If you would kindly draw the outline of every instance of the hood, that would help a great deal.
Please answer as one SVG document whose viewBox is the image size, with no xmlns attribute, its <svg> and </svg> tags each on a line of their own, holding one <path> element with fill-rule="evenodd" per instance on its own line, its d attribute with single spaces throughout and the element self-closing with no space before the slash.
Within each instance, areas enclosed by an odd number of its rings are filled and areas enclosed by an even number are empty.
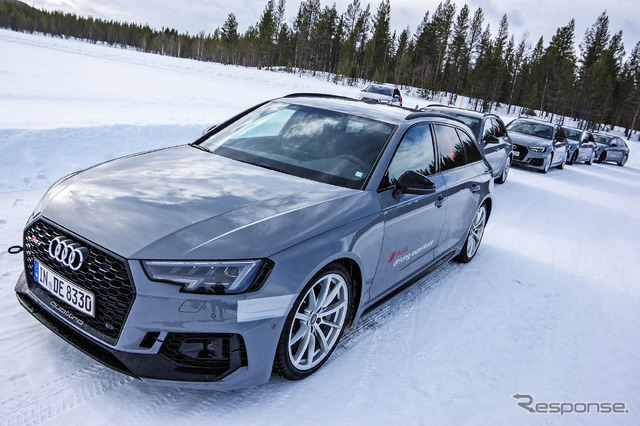
<svg viewBox="0 0 640 426">
<path fill-rule="evenodd" d="M 345 217 L 354 220 L 379 211 L 374 193 L 338 187 L 246 164 L 185 145 L 123 158 L 96 166 L 69 178 L 52 188 L 43 201 L 42 216 L 111 251 L 129 259 L 244 259 L 265 257 L 346 222 Z"/>
<path fill-rule="evenodd" d="M 513 131 L 509 131 L 509 135 L 513 143 L 516 144 L 526 146 L 552 146 L 552 140 L 542 138 Z"/>
</svg>

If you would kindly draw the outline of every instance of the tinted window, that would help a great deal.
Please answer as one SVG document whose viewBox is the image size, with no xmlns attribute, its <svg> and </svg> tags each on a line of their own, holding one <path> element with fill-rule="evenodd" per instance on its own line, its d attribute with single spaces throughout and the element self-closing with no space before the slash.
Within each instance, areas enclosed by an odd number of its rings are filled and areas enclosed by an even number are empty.
<svg viewBox="0 0 640 426">
<path fill-rule="evenodd" d="M 373 93 L 390 96 L 393 96 L 393 89 L 385 86 L 369 85 L 364 91 L 366 92 Z"/>
<path fill-rule="evenodd" d="M 496 131 L 495 135 L 499 138 L 506 136 L 507 132 L 505 127 L 501 120 L 499 120 L 494 118 L 492 119 Z"/>
<path fill-rule="evenodd" d="M 445 110 L 441 112 L 443 112 L 456 118 L 461 121 L 469 127 L 477 138 L 481 135 L 479 135 L 481 124 L 481 119 L 475 117 L 471 117 L 463 114 L 452 113 Z"/>
<path fill-rule="evenodd" d="M 582 132 L 581 130 L 571 129 L 566 129 L 565 132 L 567 138 L 575 141 L 579 141 L 582 134 Z"/>
<path fill-rule="evenodd" d="M 553 135 L 553 127 L 547 124 L 531 122 L 527 121 L 523 121 L 516 119 L 510 123 L 507 127 L 508 131 L 512 132 L 511 131 L 530 135 L 545 139 L 551 140 Z"/>
<path fill-rule="evenodd" d="M 388 180 L 383 186 L 395 185 L 402 174 L 407 171 L 414 171 L 426 175 L 432 174 L 436 171 L 435 160 L 435 154 L 432 136 L 429 125 L 417 125 L 408 130 L 400 143 L 388 168 Z"/>
<path fill-rule="evenodd" d="M 498 130 L 495 125 L 494 121 L 490 118 L 488 118 L 485 122 L 484 130 L 482 138 L 483 143 L 489 135 L 497 136 Z"/>
<path fill-rule="evenodd" d="M 596 142 L 603 144 L 609 145 L 611 141 L 613 138 L 610 136 L 598 135 L 594 135 Z"/>
<path fill-rule="evenodd" d="M 477 146 L 469 135 L 463 131 L 458 129 L 457 131 L 464 148 L 466 156 L 467 163 L 472 163 L 478 161 L 482 161 L 482 155 L 479 150 Z"/>
<path fill-rule="evenodd" d="M 465 154 L 463 145 L 456 131 L 453 127 L 442 125 L 435 125 L 434 127 L 439 154 L 440 167 L 442 171 L 451 169 L 466 164 Z"/>
<path fill-rule="evenodd" d="M 353 188 L 361 188 L 391 132 L 394 126 L 354 115 L 311 107 L 277 102 L 271 102 L 245 115 L 209 137 L 202 145 L 215 154 L 289 174 L 332 184 Z"/>
</svg>

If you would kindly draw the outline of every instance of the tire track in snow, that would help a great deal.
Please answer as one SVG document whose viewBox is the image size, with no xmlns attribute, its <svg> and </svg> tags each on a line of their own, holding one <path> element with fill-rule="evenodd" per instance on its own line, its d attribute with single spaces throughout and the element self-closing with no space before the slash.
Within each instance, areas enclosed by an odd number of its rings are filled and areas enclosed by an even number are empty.
<svg viewBox="0 0 640 426">
<path fill-rule="evenodd" d="M 110 390 L 128 383 L 134 379 L 113 371 L 102 365 L 95 363 L 72 373 L 58 378 L 42 385 L 35 391 L 31 388 L 4 401 L 0 411 L 0 424 L 13 425 L 35 425 L 49 422 L 57 417 L 82 405 L 87 401 L 103 394 Z"/>
<path fill-rule="evenodd" d="M 410 306 L 417 304 L 424 297 L 440 285 L 444 279 L 457 272 L 463 265 L 457 263 L 453 261 L 450 261 L 439 267 L 374 309 L 369 313 L 366 314 L 349 329 L 342 338 L 335 351 L 333 356 L 338 356 L 364 339 L 368 337 L 370 329 L 379 329 L 382 325 L 401 313 Z"/>
</svg>

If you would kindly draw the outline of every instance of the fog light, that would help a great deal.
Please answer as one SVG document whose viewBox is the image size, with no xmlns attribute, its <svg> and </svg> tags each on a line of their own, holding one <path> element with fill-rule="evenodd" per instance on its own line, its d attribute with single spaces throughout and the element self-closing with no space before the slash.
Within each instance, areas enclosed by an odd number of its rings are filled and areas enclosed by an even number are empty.
<svg viewBox="0 0 640 426">
<path fill-rule="evenodd" d="M 179 348 L 179 352 L 188 358 L 200 360 L 212 360 L 221 361 L 229 359 L 224 355 L 223 338 L 209 338 L 207 339 L 188 339 L 182 342 Z"/>
<path fill-rule="evenodd" d="M 215 339 L 205 340 L 204 346 L 210 357 L 217 360 L 221 360 L 226 359 L 223 354 L 222 339 L 217 338 Z"/>
</svg>

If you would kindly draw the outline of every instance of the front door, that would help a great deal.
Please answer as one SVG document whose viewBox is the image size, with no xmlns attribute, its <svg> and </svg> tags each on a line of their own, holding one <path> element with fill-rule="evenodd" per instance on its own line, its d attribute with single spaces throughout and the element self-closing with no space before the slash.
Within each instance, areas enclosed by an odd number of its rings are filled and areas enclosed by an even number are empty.
<svg viewBox="0 0 640 426">
<path fill-rule="evenodd" d="M 389 167 L 378 195 L 383 210 L 385 227 L 381 254 L 374 281 L 370 291 L 370 296 L 373 301 L 388 292 L 397 284 L 429 264 L 433 259 L 433 252 L 437 246 L 446 209 L 446 188 L 443 178 L 436 172 L 435 153 L 431 128 L 428 124 L 419 124 L 408 129 L 398 147 Z M 434 192 L 426 195 L 398 194 L 395 190 L 395 185 L 402 174 L 410 170 L 420 173 L 428 177 L 435 186 Z"/>
</svg>

